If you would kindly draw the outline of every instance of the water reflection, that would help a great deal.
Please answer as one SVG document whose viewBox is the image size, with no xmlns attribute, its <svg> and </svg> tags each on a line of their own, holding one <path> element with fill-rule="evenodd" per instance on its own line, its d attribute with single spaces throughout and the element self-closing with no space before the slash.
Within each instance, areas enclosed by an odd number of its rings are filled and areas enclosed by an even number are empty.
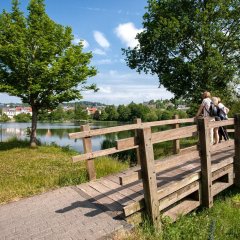
<svg viewBox="0 0 240 240">
<path fill-rule="evenodd" d="M 68 146 L 73 149 L 79 152 L 83 152 L 83 145 L 81 139 L 74 140 L 68 138 L 68 134 L 74 132 L 79 132 L 81 124 L 77 123 L 78 124 L 70 123 L 39 123 L 37 133 L 38 139 L 43 143 L 49 144 L 54 143 L 61 146 Z M 29 138 L 27 135 L 27 129 L 32 125 L 29 123 L 2 123 L 1 134 L 0 132 L 2 141 L 6 141 L 12 137 L 16 137 L 20 139 L 24 139 Z M 109 134 L 101 136 L 96 136 L 92 138 L 92 146 L 94 151 L 102 149 L 106 144 L 104 144 L 104 140 L 107 140 L 111 142 L 111 144 L 115 144 L 115 140 L 127 137 L 131 135 L 129 132 L 121 132 L 117 134 Z M 120 125 L 120 123 L 112 122 L 99 122 L 90 124 L 91 129 L 95 129 Z"/>
</svg>

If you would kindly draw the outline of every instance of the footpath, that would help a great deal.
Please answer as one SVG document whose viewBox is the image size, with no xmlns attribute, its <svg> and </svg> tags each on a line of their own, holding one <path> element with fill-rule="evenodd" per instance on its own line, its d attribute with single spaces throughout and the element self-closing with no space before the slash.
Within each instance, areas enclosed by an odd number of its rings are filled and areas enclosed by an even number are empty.
<svg viewBox="0 0 240 240">
<path fill-rule="evenodd" d="M 29 240 L 39 239 L 44 240 L 84 240 L 107 239 L 115 239 L 115 235 L 126 230 L 131 229 L 131 225 L 127 224 L 123 219 L 115 219 L 106 209 L 102 209 L 100 205 L 95 204 L 83 194 L 79 190 L 77 187 L 65 187 L 39 195 L 24 199 L 4 205 L 0 205 L 0 240 Z"/>
</svg>

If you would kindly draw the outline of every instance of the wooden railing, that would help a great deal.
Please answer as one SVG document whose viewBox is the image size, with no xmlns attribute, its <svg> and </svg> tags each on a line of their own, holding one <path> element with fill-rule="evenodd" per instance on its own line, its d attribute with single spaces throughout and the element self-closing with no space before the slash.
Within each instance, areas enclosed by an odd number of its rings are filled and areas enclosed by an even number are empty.
<svg viewBox="0 0 240 240">
<path fill-rule="evenodd" d="M 142 123 L 140 119 L 136 119 L 134 124 L 131 124 L 120 126 L 106 128 L 91 130 L 89 125 L 83 125 L 80 132 L 70 133 L 69 136 L 70 139 L 83 139 L 84 153 L 76 156 L 72 158 L 73 162 L 83 161 L 86 160 L 87 162 L 87 168 L 90 181 L 91 180 L 96 179 L 96 174 L 94 164 L 94 159 L 98 157 L 104 156 L 132 149 L 136 149 L 137 153 L 137 162 L 140 163 L 139 156 L 139 144 L 138 129 L 141 129 L 155 127 L 169 125 L 173 125 L 176 129 L 165 131 L 163 131 L 170 135 L 171 139 L 167 136 L 164 137 L 165 141 L 169 140 L 173 140 L 176 142 L 174 146 L 173 152 L 180 152 L 179 143 L 179 137 L 175 138 L 177 131 L 177 135 L 182 130 L 178 129 L 180 123 L 194 123 L 194 118 L 184 119 L 179 119 L 176 116 L 175 119 L 160 121 Z M 97 151 L 92 151 L 92 137 L 106 134 L 122 132 L 123 131 L 135 131 L 135 137 L 128 138 L 119 140 L 116 141 L 116 147 L 106 149 Z M 154 134 L 155 142 L 153 143 L 162 142 L 161 137 L 163 135 L 156 133 Z M 194 126 L 186 127 L 185 132 L 190 129 L 194 129 L 196 135 L 197 129 L 196 125 Z M 184 134 L 187 135 L 187 133 Z"/>
<path fill-rule="evenodd" d="M 235 156 L 234 160 L 235 184 L 240 187 L 240 115 L 236 115 L 235 119 L 231 119 L 217 122 L 212 122 L 207 118 L 200 118 L 196 121 L 194 118 L 186 119 L 179 119 L 177 118 L 170 120 L 142 123 L 139 119 L 132 124 L 121 126 L 92 130 L 87 126 L 81 126 L 81 132 L 68 134 L 71 139 L 82 138 L 84 146 L 84 153 L 73 157 L 74 162 L 87 160 L 89 179 L 95 179 L 96 175 L 94 167 L 94 158 L 132 149 L 136 149 L 138 158 L 139 168 L 135 171 L 127 175 L 121 176 L 119 179 L 121 185 L 127 184 L 137 180 L 142 179 L 144 192 L 144 198 L 135 203 L 124 208 L 124 212 L 126 216 L 138 211 L 144 207 L 155 226 L 159 226 L 160 220 L 160 216 L 159 211 L 171 203 L 171 197 L 166 199 L 166 196 L 176 195 L 176 191 L 181 190 L 178 196 L 184 197 L 187 194 L 195 189 L 201 189 L 201 202 L 204 207 L 212 207 L 214 194 L 212 188 L 214 180 L 221 176 L 221 172 L 226 171 L 231 168 L 232 160 L 224 166 L 220 163 L 212 168 L 211 165 L 211 153 L 226 147 L 235 145 Z M 184 160 L 185 161 L 200 157 L 201 165 L 201 172 L 195 173 L 188 178 L 182 180 L 173 185 L 168 189 L 157 189 L 156 173 L 176 165 Z M 91 137 L 105 134 L 121 132 L 122 131 L 134 131 L 134 136 L 116 141 L 116 147 L 92 152 Z M 209 135 L 210 129 L 222 126 L 227 126 L 234 125 L 235 133 L 234 141 L 232 140 L 211 146 L 209 141 L 210 137 Z M 174 155 L 167 157 L 160 162 L 154 160 L 153 144 L 167 141 L 174 141 Z M 180 149 L 179 140 L 198 135 L 199 140 L 198 145 Z M 165 125 L 172 125 L 173 129 L 157 132 L 152 132 L 152 127 Z M 189 122 L 190 126 L 181 126 L 178 124 L 184 124 Z"/>
</svg>

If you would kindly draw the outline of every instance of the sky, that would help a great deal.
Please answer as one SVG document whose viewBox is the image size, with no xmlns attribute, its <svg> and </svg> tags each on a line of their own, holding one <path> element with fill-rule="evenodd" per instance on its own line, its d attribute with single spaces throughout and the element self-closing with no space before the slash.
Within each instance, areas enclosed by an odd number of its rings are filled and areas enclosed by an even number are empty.
<svg viewBox="0 0 240 240">
<path fill-rule="evenodd" d="M 154 99 L 169 99 L 174 96 L 163 87 L 159 88 L 159 82 L 157 76 L 147 75 L 143 73 L 139 74 L 134 70 L 130 69 L 126 64 L 121 49 L 129 47 L 133 48 L 137 43 L 135 37 L 137 33 L 143 31 L 142 24 L 142 17 L 146 11 L 147 0 L 123 0 L 119 1 L 107 0 L 45 0 L 46 11 L 50 18 L 61 25 L 70 26 L 74 35 L 73 43 L 76 44 L 81 40 L 84 45 L 84 52 L 92 52 L 93 54 L 91 65 L 96 67 L 98 72 L 96 76 L 88 79 L 88 83 L 95 83 L 100 90 L 96 93 L 91 91 L 83 92 L 83 100 L 88 101 L 95 101 L 107 104 L 128 104 L 131 102 L 140 103 Z M 0 92 L 0 103 L 21 102 L 18 98 L 10 96 Z M 11 0 L 0 0 L 0 11 L 4 10 L 11 11 Z M 20 9 L 27 15 L 27 10 L 28 0 L 20 0 Z"/>
</svg>

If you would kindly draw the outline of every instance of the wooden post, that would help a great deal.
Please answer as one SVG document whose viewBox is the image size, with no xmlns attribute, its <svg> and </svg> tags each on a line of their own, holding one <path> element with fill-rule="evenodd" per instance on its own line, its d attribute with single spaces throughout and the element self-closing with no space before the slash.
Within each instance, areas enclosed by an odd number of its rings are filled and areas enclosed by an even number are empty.
<svg viewBox="0 0 240 240">
<path fill-rule="evenodd" d="M 140 158 L 139 147 L 138 149 L 137 147 L 136 152 L 137 165 L 140 165 Z M 134 123 L 137 124 L 139 124 L 139 126 L 142 122 L 140 118 L 136 118 L 135 120 L 134 118 Z M 137 135 L 137 130 L 135 130 L 135 138 Z"/>
<path fill-rule="evenodd" d="M 199 140 L 200 146 L 201 169 L 201 187 L 202 205 L 209 208 L 212 207 L 213 203 L 212 188 L 212 182 L 211 163 L 210 142 L 210 138 L 209 119 L 207 118 L 199 118 L 198 121 Z"/>
<path fill-rule="evenodd" d="M 240 187 L 240 114 L 236 114 L 234 120 L 235 131 L 234 135 L 235 149 L 234 166 L 234 171 L 235 175 L 234 184 L 238 187 Z"/>
<path fill-rule="evenodd" d="M 137 131 L 139 139 L 139 149 L 141 165 L 142 176 L 145 202 L 148 215 L 155 228 L 160 229 L 161 227 L 160 217 L 159 204 L 157 193 L 157 185 L 155 167 L 153 147 L 151 139 L 152 134 L 151 132 L 151 128 L 149 127 L 150 128 L 138 129 Z"/>
<path fill-rule="evenodd" d="M 173 153 L 176 154 L 180 152 L 180 141 L 181 140 L 177 139 L 173 141 Z M 178 127 L 179 129 L 179 124 L 177 123 L 174 125 L 172 126 L 177 129 Z M 179 117 L 176 113 L 173 118 L 174 119 L 179 119 Z"/>
<path fill-rule="evenodd" d="M 94 163 L 94 159 L 88 159 L 90 160 L 86 160 L 87 170 L 89 178 L 89 180 L 93 180 L 96 179 L 96 173 Z M 84 138 L 83 139 L 84 153 L 87 153 L 92 152 L 92 146 L 91 137 L 86 137 Z M 81 127 L 81 131 L 89 131 L 90 129 L 89 125 L 82 125 Z"/>
</svg>

